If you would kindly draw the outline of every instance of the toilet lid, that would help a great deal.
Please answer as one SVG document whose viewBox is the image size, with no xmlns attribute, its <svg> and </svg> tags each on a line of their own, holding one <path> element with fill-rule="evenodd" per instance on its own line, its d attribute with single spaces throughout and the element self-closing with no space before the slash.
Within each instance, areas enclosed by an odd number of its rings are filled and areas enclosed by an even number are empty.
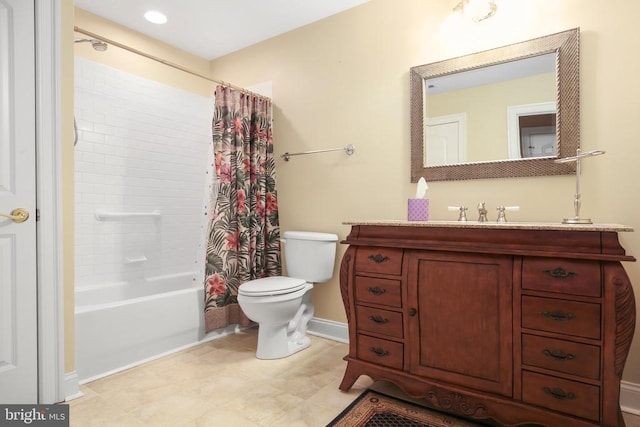
<svg viewBox="0 0 640 427">
<path fill-rule="evenodd" d="M 246 282 L 239 287 L 238 292 L 241 294 L 248 296 L 257 296 L 280 295 L 295 292 L 304 288 L 306 284 L 306 280 L 280 276 L 274 276 L 265 278 L 257 279 Z"/>
</svg>

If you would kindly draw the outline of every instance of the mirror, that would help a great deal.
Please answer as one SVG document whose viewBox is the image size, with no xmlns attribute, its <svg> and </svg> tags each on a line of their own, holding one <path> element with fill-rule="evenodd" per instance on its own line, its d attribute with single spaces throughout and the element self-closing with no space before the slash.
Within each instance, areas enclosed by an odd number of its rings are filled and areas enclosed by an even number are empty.
<svg viewBox="0 0 640 427">
<path fill-rule="evenodd" d="M 411 181 L 416 182 L 421 177 L 431 181 L 574 174 L 576 165 L 555 163 L 553 159 L 575 155 L 579 142 L 579 28 L 507 46 L 435 63 L 410 68 L 411 128 Z"/>
</svg>

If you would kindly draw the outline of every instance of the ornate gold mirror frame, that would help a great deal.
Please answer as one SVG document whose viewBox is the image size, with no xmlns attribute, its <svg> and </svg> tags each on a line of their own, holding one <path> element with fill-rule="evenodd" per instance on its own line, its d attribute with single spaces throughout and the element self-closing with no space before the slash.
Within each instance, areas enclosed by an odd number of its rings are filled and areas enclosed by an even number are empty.
<svg viewBox="0 0 640 427">
<path fill-rule="evenodd" d="M 554 159 L 576 155 L 580 140 L 579 70 L 579 28 L 570 30 L 482 52 L 429 64 L 410 68 L 411 160 L 411 182 L 417 182 L 421 176 L 430 181 L 460 180 L 533 176 L 563 175 L 575 173 L 575 163 L 555 163 Z M 553 157 L 492 161 L 424 167 L 425 85 L 425 80 L 437 77 L 545 54 L 556 52 L 557 111 L 556 116 L 557 157 Z"/>
</svg>

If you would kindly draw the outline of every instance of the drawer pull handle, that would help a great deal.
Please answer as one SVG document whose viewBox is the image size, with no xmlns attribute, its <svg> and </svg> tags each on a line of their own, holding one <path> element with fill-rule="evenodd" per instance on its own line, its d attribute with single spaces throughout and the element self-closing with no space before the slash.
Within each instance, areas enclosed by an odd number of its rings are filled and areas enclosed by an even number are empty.
<svg viewBox="0 0 640 427">
<path fill-rule="evenodd" d="M 560 267 L 558 267 L 552 270 L 547 269 L 542 271 L 552 277 L 562 279 L 573 276 L 577 276 L 579 274 L 575 273 L 577 272 L 567 271 Z"/>
<path fill-rule="evenodd" d="M 565 353 L 562 351 L 555 351 L 546 349 L 541 352 L 545 355 L 556 360 L 573 360 L 577 357 L 576 356 L 570 353 Z"/>
<path fill-rule="evenodd" d="M 383 349 L 384 348 L 376 347 L 370 347 L 369 350 L 376 355 L 380 357 L 385 357 L 389 355 L 389 353 L 388 351 Z"/>
<path fill-rule="evenodd" d="M 379 315 L 373 316 L 369 316 L 369 319 L 378 324 L 385 324 L 389 322 L 389 319 L 383 317 Z"/>
<path fill-rule="evenodd" d="M 566 313 L 566 314 L 559 310 L 554 310 L 556 311 L 550 312 L 544 311 L 540 313 L 545 317 L 549 318 L 556 321 L 560 321 L 571 320 L 575 318 L 576 316 L 570 313 Z"/>
<path fill-rule="evenodd" d="M 378 264 L 380 264 L 384 262 L 389 260 L 389 258 L 388 257 L 378 253 L 379 254 L 373 255 L 369 255 L 368 258 L 369 259 L 374 262 Z"/>
<path fill-rule="evenodd" d="M 559 400 L 571 400 L 576 398 L 577 397 L 574 393 L 570 392 L 566 392 L 564 391 L 560 388 L 554 388 L 552 389 L 548 387 L 543 387 L 542 389 L 545 393 L 550 395 L 556 399 Z"/>
<path fill-rule="evenodd" d="M 413 308 L 409 309 L 409 310 L 408 314 L 412 317 L 416 316 L 417 312 L 418 311 L 414 308 Z"/>
<path fill-rule="evenodd" d="M 376 286 L 377 287 L 369 287 L 368 286 L 367 291 L 374 294 L 375 295 L 384 295 L 382 294 L 386 293 L 386 289 L 383 289 Z"/>
</svg>

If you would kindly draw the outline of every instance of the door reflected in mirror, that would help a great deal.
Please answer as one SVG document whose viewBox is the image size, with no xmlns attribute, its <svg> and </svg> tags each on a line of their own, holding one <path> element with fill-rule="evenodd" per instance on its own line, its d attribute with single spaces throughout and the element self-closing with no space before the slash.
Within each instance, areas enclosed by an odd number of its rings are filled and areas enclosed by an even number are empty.
<svg viewBox="0 0 640 427">
<path fill-rule="evenodd" d="M 556 111 L 555 102 L 539 104 L 513 107 L 508 108 L 508 126 L 509 132 L 508 139 L 510 159 L 517 159 L 543 157 L 557 157 Z"/>
</svg>

